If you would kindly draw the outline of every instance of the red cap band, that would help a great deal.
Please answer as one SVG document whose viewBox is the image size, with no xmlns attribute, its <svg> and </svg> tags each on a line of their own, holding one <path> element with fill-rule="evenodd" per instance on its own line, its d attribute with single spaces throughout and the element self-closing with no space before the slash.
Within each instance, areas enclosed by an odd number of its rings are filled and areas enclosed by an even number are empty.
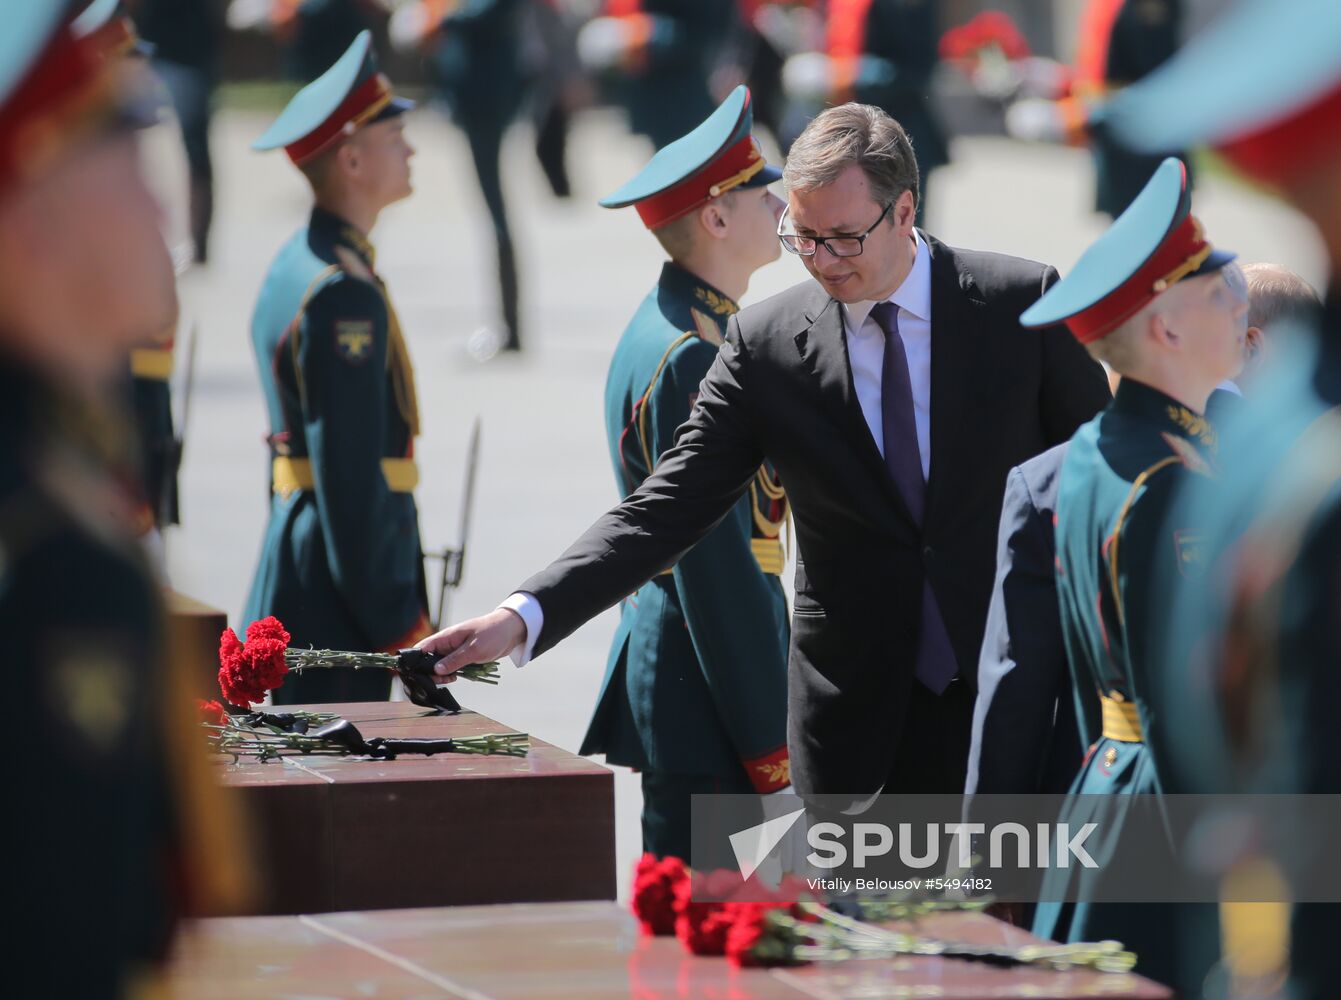
<svg viewBox="0 0 1341 1000">
<path fill-rule="evenodd" d="M 1331 155 L 1341 155 L 1341 84 L 1338 84 L 1305 107 L 1283 119 L 1220 144 L 1221 152 L 1242 171 L 1264 181 L 1279 185 L 1302 173 Z"/>
<path fill-rule="evenodd" d="M 746 135 L 740 141 L 729 147 L 703 169 L 676 185 L 636 203 L 638 214 L 648 229 L 656 229 L 678 219 L 699 206 L 748 180 L 762 169 L 765 162 L 752 136 Z"/>
<path fill-rule="evenodd" d="M 1163 291 L 1201 265 L 1212 249 L 1196 219 L 1189 214 L 1168 236 L 1152 256 L 1122 285 L 1093 306 L 1064 320 L 1072 334 L 1082 343 L 1088 344 L 1103 338 L 1137 313 Z"/>
<path fill-rule="evenodd" d="M 317 129 L 284 148 L 294 164 L 300 166 L 321 152 L 330 144 L 346 133 L 346 127 L 351 125 L 356 127 L 383 109 L 392 97 L 392 88 L 385 74 L 376 73 L 352 91 L 337 108 Z"/>
<path fill-rule="evenodd" d="M 40 168 L 69 138 L 72 123 L 91 108 L 106 78 L 95 50 L 84 40 L 76 39 L 67 27 L 62 27 L 29 69 L 26 77 L 0 106 L 0 189 Z"/>
</svg>

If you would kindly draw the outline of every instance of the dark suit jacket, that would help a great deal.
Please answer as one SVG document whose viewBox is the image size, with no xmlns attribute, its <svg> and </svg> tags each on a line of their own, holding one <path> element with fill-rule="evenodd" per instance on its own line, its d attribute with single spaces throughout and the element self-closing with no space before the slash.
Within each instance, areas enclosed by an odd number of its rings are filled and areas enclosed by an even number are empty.
<svg viewBox="0 0 1341 1000">
<path fill-rule="evenodd" d="M 1058 484 L 1067 445 L 1059 445 L 1011 470 L 1006 483 L 999 532 L 996 576 L 978 668 L 978 692 L 965 793 L 970 794 L 1064 793 L 1081 766 L 1082 753 L 1061 626 L 1055 579 L 1056 548 L 1053 528 Z"/>
<path fill-rule="evenodd" d="M 797 792 L 869 795 L 879 790 L 889 773 L 913 679 L 923 579 L 929 576 L 966 679 L 976 663 L 993 579 L 996 529 L 1006 475 L 1011 467 L 1063 440 L 1107 403 L 1108 393 L 1102 369 L 1065 330 L 1023 331 L 1017 318 L 1057 276 L 1051 267 L 995 254 L 953 249 L 928 237 L 932 267 L 931 463 L 924 523 L 919 531 L 894 485 L 862 415 L 852 382 L 840 305 L 810 281 L 739 313 L 729 324 L 726 342 L 704 381 L 692 416 L 642 487 L 597 521 L 560 559 L 518 588 L 537 597 L 545 614 L 537 654 L 674 562 L 719 522 L 745 490 L 766 455 L 789 491 L 799 549 L 789 668 L 789 747 Z"/>
</svg>

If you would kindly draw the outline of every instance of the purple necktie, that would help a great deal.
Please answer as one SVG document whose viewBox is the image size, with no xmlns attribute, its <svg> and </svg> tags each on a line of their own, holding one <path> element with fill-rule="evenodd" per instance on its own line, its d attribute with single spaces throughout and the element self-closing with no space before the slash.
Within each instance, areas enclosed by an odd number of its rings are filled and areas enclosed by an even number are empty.
<svg viewBox="0 0 1341 1000">
<path fill-rule="evenodd" d="M 885 462 L 891 478 L 903 497 L 913 519 L 920 529 L 924 518 L 926 484 L 922 470 L 908 364 L 898 325 L 898 306 L 884 301 L 873 308 L 871 316 L 885 333 L 881 386 L 882 426 Z M 916 659 L 915 675 L 926 687 L 939 695 L 957 675 L 957 663 L 929 579 L 924 575 L 921 624 Z"/>
</svg>

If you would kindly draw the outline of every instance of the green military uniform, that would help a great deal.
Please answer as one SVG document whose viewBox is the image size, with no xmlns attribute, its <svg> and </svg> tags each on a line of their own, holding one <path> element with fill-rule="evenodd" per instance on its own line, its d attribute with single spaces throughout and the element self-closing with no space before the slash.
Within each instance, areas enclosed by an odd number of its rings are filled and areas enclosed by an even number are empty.
<svg viewBox="0 0 1341 1000">
<path fill-rule="evenodd" d="M 1093 851 L 1100 867 L 1057 868 L 1047 873 L 1033 931 L 1043 937 L 1072 942 L 1117 938 L 1138 955 L 1137 971 L 1181 990 L 1197 990 L 1218 957 L 1218 929 L 1212 904 L 1112 903 L 1122 890 L 1109 870 L 1127 864 L 1176 866 L 1182 838 L 1161 806 L 1160 795 L 1182 792 L 1171 768 L 1171 731 L 1178 726 L 1178 704 L 1166 700 L 1153 597 L 1159 582 L 1199 570 L 1199 523 L 1195 516 L 1169 521 L 1171 501 L 1188 480 L 1212 477 L 1217 434 L 1205 417 L 1149 385 L 1124 376 L 1111 406 L 1073 436 L 1060 474 L 1055 521 L 1059 610 L 1082 738 L 1089 751 L 1059 820 L 1075 831 L 1093 820 L 1102 838 Z M 1232 260 L 1234 255 L 1213 249 L 1191 212 L 1187 170 L 1177 158 L 1167 158 L 1120 218 L 1084 254 L 1072 270 L 1020 318 L 1024 326 L 1037 327 L 1064 322 L 1081 343 L 1094 343 L 1114 332 L 1180 279 L 1211 274 Z M 1153 845 L 1137 831 L 1163 828 L 1168 834 Z"/>
<path fill-rule="evenodd" d="M 1178 754 L 1182 774 L 1199 791 L 1341 794 L 1341 765 L 1334 750 L 1335 708 L 1341 695 L 1341 293 L 1341 262 L 1332 243 L 1330 282 L 1323 315 L 1287 349 L 1285 331 L 1272 335 L 1280 347 L 1274 371 L 1225 430 L 1221 482 L 1214 494 L 1194 488 L 1180 498 L 1176 510 L 1196 509 L 1203 522 L 1207 586 L 1177 588 L 1169 597 L 1171 623 L 1165 638 L 1167 662 L 1180 668 L 1169 696 L 1184 706 Z M 1191 42 L 1160 72 L 1124 91 L 1104 113 L 1111 131 L 1136 151 L 1211 143 L 1239 170 L 1284 192 L 1319 225 L 1336 232 L 1335 206 L 1315 194 L 1338 169 L 1337 116 L 1341 92 L 1341 6 L 1330 0 L 1250 0 L 1237 5 Z M 1336 942 L 1341 939 L 1341 901 L 1296 906 L 1284 955 L 1274 972 L 1290 971 L 1287 993 L 1293 1000 L 1320 1000 L 1336 996 Z M 1319 864 L 1330 864 L 1337 832 L 1317 826 L 1299 829 L 1271 851 L 1271 861 L 1301 885 L 1310 885 Z"/>
<path fill-rule="evenodd" d="M 1325 795 L 1341 794 L 1341 765 L 1328 750 L 1334 728 L 1333 709 L 1341 695 L 1341 410 L 1341 304 L 1333 293 L 1316 334 L 1286 346 L 1290 331 L 1276 331 L 1279 366 L 1226 428 L 1224 474 L 1214 491 L 1189 482 L 1175 501 L 1174 518 L 1199 511 L 1206 572 L 1201 586 L 1167 586 L 1154 607 L 1167 609 L 1161 619 L 1162 661 L 1169 666 L 1164 695 L 1180 707 L 1173 748 L 1176 773 L 1190 791 L 1210 793 L 1295 793 Z M 1333 952 L 1341 927 L 1341 903 L 1298 905 L 1291 932 L 1294 997 L 1320 998 L 1332 995 Z M 1275 859 L 1293 879 L 1307 881 L 1319 865 L 1329 864 L 1335 831 L 1304 828 L 1291 838 L 1289 855 Z"/>
<path fill-rule="evenodd" d="M 1155 580 L 1184 572 L 1195 555 L 1195 536 L 1184 527 L 1165 525 L 1171 498 L 1188 477 L 1211 475 L 1216 435 L 1205 419 L 1160 392 L 1131 379 L 1124 379 L 1111 406 L 1074 435 L 1061 473 L 1056 516 L 1058 588 L 1064 639 L 1071 668 L 1082 742 L 1090 751 L 1070 792 L 1085 796 L 1131 796 L 1181 791 L 1171 782 L 1163 758 L 1170 725 L 1176 724 L 1162 698 L 1161 680 L 1150 672 L 1154 662 L 1149 593 Z M 1139 956 L 1139 971 L 1164 983 L 1179 983 L 1198 948 L 1206 955 L 1200 963 L 1201 976 L 1215 959 L 1214 938 L 1179 939 L 1179 932 L 1188 926 L 1174 905 L 1099 904 L 1085 898 L 1101 894 L 1102 871 L 1089 884 L 1082 873 L 1079 903 L 1040 902 L 1033 931 L 1041 936 L 1068 942 L 1117 938 Z M 1121 817 L 1128 809 L 1146 807 L 1132 801 L 1096 804 L 1094 799 L 1078 799 L 1060 819 L 1074 828 L 1103 814 L 1110 862 L 1121 850 Z"/>
<path fill-rule="evenodd" d="M 51 996 L 119 997 L 130 993 L 164 957 L 190 872 L 180 851 L 178 806 L 172 778 L 185 768 L 189 749 L 170 744 L 165 724 L 173 705 L 174 685 L 166 660 L 161 599 L 133 532 L 134 501 L 122 478 L 129 441 L 119 422 L 93 403 L 87 386 L 72 387 L 49 363 L 38 370 L 30 361 L 35 330 L 0 332 L 0 614 L 8 672 L 18 840 L 11 891 L 24 907 L 11 948 Z M 118 68 L 109 65 L 99 40 L 70 23 L 67 4 L 10 4 L 0 31 L 0 202 L 23 198 L 25 188 L 42 172 L 65 172 L 112 132 L 150 124 L 149 110 L 135 103 Z M 93 162 L 97 177 L 78 181 L 84 198 L 115 175 Z M 73 279 L 63 292 L 74 297 L 86 291 Z M 67 228 L 57 236 L 58 246 L 77 234 Z M 188 701 L 176 708 L 186 716 L 195 709 Z"/>
<path fill-rule="evenodd" d="M 779 577 L 785 557 L 778 533 L 786 516 L 786 498 L 776 475 L 766 464 L 729 516 L 670 571 L 649 582 L 624 601 L 596 712 L 580 753 L 604 753 L 608 761 L 643 771 L 645 849 L 688 857 L 687 801 L 691 792 L 749 793 L 786 784 L 786 662 L 790 619 Z M 627 327 L 613 357 L 606 385 L 606 433 L 622 497 L 642 483 L 691 412 L 699 385 L 715 358 L 735 303 L 679 266 L 667 262 L 658 283 Z"/>
<path fill-rule="evenodd" d="M 6 657 L 14 665 L 15 745 L 41 749 L 40 827 L 29 827 L 17 894 L 40 903 L 39 909 L 79 941 L 78 990 L 92 996 L 120 980 L 129 964 L 146 964 L 161 957 L 172 923 L 169 858 L 173 828 L 169 748 L 161 724 L 166 673 L 161 600 L 128 525 L 111 514 L 131 511 L 130 499 L 108 477 L 87 416 L 77 414 L 42 380 L 8 361 L 0 362 L 0 622 L 6 623 Z"/>
<path fill-rule="evenodd" d="M 791 783 L 786 740 L 786 672 L 790 621 L 779 577 L 786 557 L 779 538 L 787 513 L 786 495 L 774 471 L 765 463 L 727 517 L 670 570 L 651 580 L 624 601 L 597 708 L 580 753 L 604 753 L 608 761 L 642 771 L 644 849 L 660 856 L 690 857 L 690 796 L 696 793 L 775 792 Z M 670 261 L 619 340 L 606 380 L 606 436 L 621 496 L 628 496 L 647 478 L 693 410 L 699 386 L 717 356 L 729 317 L 738 310 L 730 297 L 678 264 Z M 654 230 L 688 216 L 728 190 L 762 187 L 778 179 L 781 172 L 765 163 L 751 135 L 753 121 L 749 90 L 741 86 L 692 132 L 663 148 L 640 173 L 600 203 L 609 209 L 634 205 L 647 228 Z"/>
<path fill-rule="evenodd" d="M 309 223 L 285 244 L 268 272 L 252 320 L 252 339 L 269 417 L 272 491 L 268 524 L 244 617 L 248 621 L 275 614 L 291 633 L 294 645 L 356 650 L 395 650 L 428 635 L 427 601 L 414 490 L 419 475 L 412 455 L 419 419 L 412 366 L 396 315 L 375 267 L 373 246 L 354 227 L 326 210 L 314 208 Z M 399 113 L 403 108 L 373 66 L 369 37 L 365 32 L 333 68 L 299 94 L 256 146 L 284 146 L 293 156 L 325 135 L 338 136 L 354 118 Z M 388 674 L 329 670 L 291 678 L 274 694 L 278 703 L 380 699 L 389 695 Z M 350 110 L 358 95 L 366 96 L 367 107 Z"/>
<path fill-rule="evenodd" d="M 161 527 L 180 523 L 178 492 L 178 450 L 172 414 L 170 378 L 174 353 L 171 346 L 134 350 L 131 359 L 131 407 L 141 465 L 141 480 L 145 527 Z"/>
<path fill-rule="evenodd" d="M 269 416 L 272 463 L 270 516 L 244 619 L 250 621 L 273 614 L 285 624 L 296 645 L 355 650 L 395 649 L 427 635 L 426 594 L 414 488 L 418 475 L 412 457 L 417 416 L 407 352 L 381 282 L 373 272 L 372 247 L 346 222 L 318 208 L 307 226 L 287 243 L 270 269 L 253 318 L 252 337 Z M 387 674 L 336 671 L 311 673 L 289 679 L 275 697 L 281 702 L 385 699 L 390 689 Z"/>
</svg>

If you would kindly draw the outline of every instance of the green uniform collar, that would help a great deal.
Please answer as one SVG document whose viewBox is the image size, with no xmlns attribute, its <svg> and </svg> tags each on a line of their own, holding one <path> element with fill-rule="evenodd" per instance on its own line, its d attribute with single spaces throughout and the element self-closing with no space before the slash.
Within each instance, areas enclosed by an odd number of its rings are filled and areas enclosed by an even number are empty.
<svg viewBox="0 0 1341 1000">
<path fill-rule="evenodd" d="M 338 215 L 318 206 L 314 206 L 309 223 L 309 228 L 315 249 L 320 253 L 322 249 L 329 248 L 332 252 L 335 246 L 345 247 L 354 252 L 371 271 L 375 270 L 375 249 L 369 240 L 351 224 Z"/>
<path fill-rule="evenodd" d="M 1207 461 L 1213 458 L 1218 444 L 1216 432 L 1208 420 L 1161 391 L 1128 377 L 1123 377 L 1111 407 L 1113 412 L 1160 424 L 1159 429 L 1174 434 L 1191 442 Z"/>
<path fill-rule="evenodd" d="M 719 327 L 724 329 L 728 318 L 739 311 L 739 305 L 732 299 L 696 275 L 672 261 L 668 261 L 663 266 L 659 287 L 677 296 L 682 296 L 693 304 L 693 308 L 713 318 Z"/>
</svg>

